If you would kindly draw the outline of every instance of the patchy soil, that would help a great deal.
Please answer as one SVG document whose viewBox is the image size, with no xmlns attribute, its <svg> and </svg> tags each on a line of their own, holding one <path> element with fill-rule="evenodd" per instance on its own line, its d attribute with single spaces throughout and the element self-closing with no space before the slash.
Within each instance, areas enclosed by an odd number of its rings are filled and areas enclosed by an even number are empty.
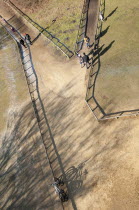
<svg viewBox="0 0 139 210">
<path fill-rule="evenodd" d="M 12 0 L 13 3 L 26 14 L 30 17 L 35 21 L 45 28 L 54 35 L 62 42 L 72 50 L 74 50 L 75 44 L 75 43 L 77 36 L 80 18 L 83 5 L 83 0 L 75 0 L 77 1 L 72 0 L 68 1 L 69 0 L 59 0 L 61 1 L 54 0 L 48 1 L 50 0 L 34 1 L 28 1 Z M 51 21 L 56 20 L 53 22 Z"/>
<path fill-rule="evenodd" d="M 138 94 L 139 82 L 139 58 L 138 60 L 139 52 L 139 46 L 138 37 L 139 33 L 138 20 L 139 16 L 138 14 L 139 4 L 138 0 L 134 6 L 129 0 L 121 4 L 121 1 L 112 2 L 108 1 L 106 3 L 106 8 L 105 15 L 106 21 L 103 22 L 103 26 L 101 34 L 100 43 L 99 53 L 100 59 L 100 65 L 101 65 L 97 79 L 95 89 L 95 97 L 102 108 L 105 112 L 107 114 L 124 111 L 136 110 L 139 109 L 139 98 Z M 95 73 L 96 68 L 95 66 L 94 71 Z"/>
<path fill-rule="evenodd" d="M 28 90 L 27 84 L 22 66 L 18 48 L 16 44 L 1 26 L 0 31 L 0 77 L 1 97 L 0 101 L 1 105 L 0 110 L 0 151 L 1 149 L 0 158 L 1 177 L 0 186 L 0 209 L 36 209 L 36 202 L 39 209 L 47 208 L 51 209 L 54 208 L 60 210 L 61 206 L 60 201 L 54 193 L 54 189 L 50 185 L 53 181 L 52 172 L 50 168 L 38 125 L 32 104 L 30 101 L 30 96 Z"/>
<path fill-rule="evenodd" d="M 1 91 L 0 104 L 1 104 L 0 109 L 0 131 L 1 131 L 5 128 L 8 114 L 12 109 L 15 110 L 17 109 L 19 105 L 20 105 L 26 101 L 28 95 L 26 91 L 23 91 L 23 89 L 27 90 L 26 83 L 24 76 L 24 73 L 22 72 L 22 68 L 19 54 L 18 53 L 18 48 L 15 42 L 14 41 L 2 27 L 0 29 L 0 87 Z"/>
<path fill-rule="evenodd" d="M 60 61 L 54 60 L 46 51 L 47 59 L 47 69 L 43 68 L 45 64 L 44 57 L 42 62 L 42 56 L 38 57 L 36 52 L 32 49 L 33 55 L 37 73 L 39 77 L 40 84 L 40 88 L 44 98 L 43 100 L 47 113 L 48 118 L 59 154 L 61 158 L 65 173 L 68 180 L 70 197 L 72 202 L 66 203 L 64 205 L 66 209 L 74 209 L 76 204 L 77 209 L 108 209 L 117 208 L 124 209 L 123 205 L 128 209 L 137 209 L 139 204 L 138 195 L 138 183 L 139 168 L 137 163 L 139 146 L 138 141 L 139 134 L 138 129 L 138 125 L 139 119 L 134 117 L 98 123 L 94 118 L 84 102 L 85 91 L 84 80 L 85 72 L 81 71 L 76 61 L 65 62 L 63 68 Z M 62 176 L 61 169 L 60 165 L 56 169 L 58 176 Z M 45 49 L 42 47 L 38 50 L 44 54 Z M 56 72 L 51 64 L 53 62 L 56 70 Z M 43 65 L 38 64 L 43 63 Z"/>
<path fill-rule="evenodd" d="M 77 60 L 75 59 L 68 60 L 64 59 L 55 53 L 50 43 L 46 41 L 44 37 L 40 37 L 31 48 L 33 60 L 39 81 L 39 87 L 50 126 L 52 131 L 52 135 L 55 142 L 58 159 L 58 164 L 54 166 L 55 176 L 61 176 L 65 175 L 67 181 L 69 197 L 69 201 L 63 205 L 65 209 L 76 209 L 83 210 L 87 209 L 104 210 L 118 209 L 122 210 L 126 209 L 129 210 L 133 209 L 137 210 L 139 205 L 139 196 L 138 198 L 139 188 L 138 182 L 139 172 L 138 158 L 139 150 L 139 117 L 133 117 L 106 121 L 102 123 L 97 122 L 88 108 L 84 100 L 85 96 L 86 88 L 84 84 L 85 73 L 85 69 L 81 69 Z M 29 159 L 29 163 L 26 169 L 25 177 L 19 175 L 20 179 L 16 182 L 20 189 L 20 181 L 22 184 L 24 193 L 20 197 L 21 201 L 19 208 L 27 200 L 25 208 L 36 209 L 51 209 L 44 192 L 41 200 L 42 190 L 36 191 L 42 183 L 43 190 L 45 185 L 42 178 L 36 175 L 37 170 L 34 164 L 32 167 L 30 155 L 25 155 L 28 150 L 28 142 L 24 141 L 24 147 L 20 147 L 19 158 L 19 173 L 27 165 L 21 160 L 25 156 L 26 164 Z M 33 135 L 35 131 L 34 126 L 29 125 L 31 119 L 29 111 L 29 107 L 27 107 L 27 113 L 25 112 L 28 122 L 21 120 L 23 124 L 22 128 L 27 125 L 32 129 L 28 136 L 37 143 L 38 138 Z M 33 163 L 38 162 L 41 153 L 42 157 L 45 151 L 38 151 Z M 20 129 L 18 138 L 19 146 L 22 139 L 20 135 L 21 133 L 24 140 L 24 130 Z M 32 154 L 36 151 L 33 142 L 30 142 Z M 18 191 L 12 191 L 12 195 L 15 199 Z M 30 173 L 30 169 L 30 165 L 34 173 L 33 179 Z M 11 192 L 7 188 L 7 184 L 5 188 L 4 194 Z M 36 195 L 37 198 L 32 202 L 31 197 Z M 44 164 L 41 169 L 45 170 L 47 169 Z M 43 162 L 43 157 L 38 163 Z M 32 195 L 28 198 L 30 191 Z M 27 189 L 31 190 L 26 192 Z M 49 186 L 47 189 L 50 190 Z M 46 184 L 47 176 L 45 182 Z M 13 176 L 10 180 L 14 178 Z"/>
</svg>

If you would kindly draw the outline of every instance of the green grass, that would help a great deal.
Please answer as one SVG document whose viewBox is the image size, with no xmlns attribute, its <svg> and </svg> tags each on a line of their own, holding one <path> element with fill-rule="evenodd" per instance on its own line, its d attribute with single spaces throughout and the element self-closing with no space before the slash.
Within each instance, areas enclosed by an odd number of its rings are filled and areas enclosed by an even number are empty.
<svg viewBox="0 0 139 210">
<path fill-rule="evenodd" d="M 83 5 L 83 0 L 58 0 L 60 1 L 55 0 L 47 1 L 48 0 L 43 0 L 42 3 L 38 4 L 36 3 L 35 5 L 35 1 L 32 2 L 30 7 L 27 7 L 27 6 L 29 2 L 19 2 L 18 0 L 18 4 L 16 4 L 20 9 L 24 8 L 23 11 L 36 22 L 38 23 L 45 28 L 45 27 L 49 27 L 47 30 L 49 31 L 58 38 L 59 38 L 61 42 L 62 42 L 72 50 L 74 50 L 75 43 L 76 41 L 79 24 L 82 9 Z M 56 19 L 56 20 L 57 21 L 52 24 L 52 20 Z M 23 3 L 25 5 L 22 7 Z"/>
</svg>

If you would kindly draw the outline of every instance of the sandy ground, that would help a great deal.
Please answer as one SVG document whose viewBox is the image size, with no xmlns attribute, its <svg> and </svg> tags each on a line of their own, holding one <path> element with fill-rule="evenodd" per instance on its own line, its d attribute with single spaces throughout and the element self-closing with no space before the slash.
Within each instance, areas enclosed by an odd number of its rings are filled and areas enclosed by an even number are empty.
<svg viewBox="0 0 139 210">
<path fill-rule="evenodd" d="M 1 136 L 0 143 L 1 150 L 0 155 L 0 178 L 0 208 L 3 209 L 47 209 L 60 209 L 62 208 L 59 200 L 54 191 L 53 187 L 49 185 L 53 182 L 52 172 L 49 165 L 45 150 L 36 118 L 30 98 L 26 80 L 21 62 L 18 48 L 15 42 L 12 39 L 2 44 L 1 55 L 1 80 L 2 84 L 1 107 L 1 114 L 7 117 L 0 117 L 0 128 L 3 128 L 5 123 L 6 130 L 0 133 Z M 0 38 L 4 39 L 7 34 L 5 34 Z M 9 15 L 14 15 L 11 13 L 7 13 L 7 19 Z"/>
<path fill-rule="evenodd" d="M 0 57 L 0 87 L 1 91 L 0 104 L 1 104 L 0 109 L 0 131 L 1 133 L 4 129 L 6 125 L 7 117 L 8 113 L 17 109 L 18 109 L 18 105 L 24 104 L 28 97 L 28 95 L 27 91 L 23 91 L 23 89 L 27 89 L 26 85 L 26 81 L 24 77 L 24 75 L 22 71 L 22 66 L 20 61 L 20 57 L 17 46 L 13 39 L 7 34 L 5 29 L 4 31 L 1 27 L 1 31 L 3 30 L 3 34 L 1 33 L 0 44 L 1 42 Z"/>
<path fill-rule="evenodd" d="M 86 74 L 85 69 L 81 69 L 76 59 L 67 60 L 55 53 L 55 48 L 42 37 L 40 37 L 31 48 L 34 65 L 39 79 L 39 87 L 43 102 L 56 146 L 60 160 L 54 169 L 56 175 L 61 176 L 65 175 L 67 180 L 68 189 L 70 200 L 64 204 L 64 209 L 74 209 L 85 210 L 83 209 L 108 210 L 118 209 L 122 210 L 126 209 L 130 210 L 133 209 L 137 210 L 139 205 L 139 200 L 138 196 L 139 190 L 139 168 L 138 164 L 139 144 L 138 140 L 139 136 L 139 118 L 135 117 L 125 118 L 117 120 L 111 120 L 100 123 L 96 121 L 84 101 L 86 89 L 84 82 L 85 74 Z M 24 185 L 32 178 L 27 173 Z M 38 202 L 36 202 L 36 210 L 43 201 L 38 198 Z M 36 192 L 36 186 L 32 186 L 32 191 Z M 39 177 L 35 176 L 33 182 Z M 27 206 L 30 210 L 34 207 Z M 27 198 L 27 194 L 24 194 L 24 198 Z M 22 169 L 22 164 L 20 164 L 20 168 Z M 6 8 L 4 12 L 6 13 Z"/>
<path fill-rule="evenodd" d="M 50 168 L 47 160 L 45 151 L 43 146 L 38 127 L 31 103 L 28 104 L 18 111 L 11 112 L 8 119 L 7 131 L 5 135 L 2 140 L 1 155 L 1 180 L 0 184 L 1 192 L 1 209 L 47 209 L 47 208 L 51 209 L 55 207 L 55 209 L 59 209 L 60 203 L 56 196 L 52 187 L 50 187 L 52 176 Z"/>
</svg>

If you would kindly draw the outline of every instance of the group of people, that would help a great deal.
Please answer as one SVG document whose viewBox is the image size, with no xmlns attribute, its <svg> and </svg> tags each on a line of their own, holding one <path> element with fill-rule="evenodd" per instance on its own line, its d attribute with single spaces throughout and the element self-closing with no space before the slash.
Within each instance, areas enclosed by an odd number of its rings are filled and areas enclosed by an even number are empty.
<svg viewBox="0 0 139 210">
<path fill-rule="evenodd" d="M 89 56 L 84 53 L 83 52 L 83 56 L 80 56 L 82 55 L 77 53 L 77 57 L 78 56 L 81 67 L 87 66 L 85 67 L 88 68 L 90 64 L 89 63 Z"/>
<path fill-rule="evenodd" d="M 83 56 L 80 55 L 82 54 L 76 53 L 78 58 L 79 58 L 79 60 L 81 67 L 87 66 L 85 67 L 88 68 L 90 64 L 89 63 L 89 56 L 84 53 L 83 52 Z M 89 50 L 89 48 L 94 44 L 90 45 L 90 38 L 86 36 L 85 36 L 83 40 Z M 104 21 L 104 17 L 102 13 L 100 11 L 99 16 L 99 20 L 103 22 Z"/>
<path fill-rule="evenodd" d="M 85 65 L 87 69 L 88 68 L 90 64 L 89 63 L 89 56 L 86 54 L 84 52 L 82 57 L 81 54 L 77 53 L 76 54 L 79 59 L 79 61 L 82 69 Z M 89 50 L 90 46 L 91 48 L 90 42 L 90 38 L 86 36 L 84 38 L 84 42 Z"/>
<path fill-rule="evenodd" d="M 29 34 L 24 34 L 25 39 L 27 43 L 28 44 L 32 45 L 32 43 L 31 38 Z M 20 44 L 26 48 L 28 47 L 26 46 L 25 43 L 23 39 L 20 39 Z"/>
<path fill-rule="evenodd" d="M 29 34 L 25 33 L 24 36 L 24 39 L 21 39 L 20 40 L 20 44 L 26 48 L 28 47 L 25 45 L 25 41 L 23 40 L 25 39 L 27 43 L 31 45 L 32 45 L 32 43 L 31 38 Z M 13 27 L 11 27 L 11 30 L 12 32 L 16 32 L 16 29 Z"/>
<path fill-rule="evenodd" d="M 90 64 L 89 63 L 89 56 L 84 53 L 83 52 L 83 56 L 80 55 L 82 54 L 76 53 L 79 59 L 79 60 L 81 67 L 87 66 L 85 67 L 88 68 Z M 24 39 L 20 39 L 20 44 L 26 48 L 28 47 L 25 45 L 25 41 L 23 40 L 25 39 L 27 43 L 31 45 L 32 45 L 32 43 L 31 38 L 29 34 L 24 34 L 24 38 Z M 84 42 L 85 42 L 88 49 L 91 47 L 90 42 L 90 38 L 86 36 L 84 38 Z M 104 20 L 104 18 L 101 12 L 100 12 L 99 16 L 99 20 L 102 21 Z M 11 27 L 12 32 L 16 32 L 15 28 L 13 27 Z"/>
</svg>

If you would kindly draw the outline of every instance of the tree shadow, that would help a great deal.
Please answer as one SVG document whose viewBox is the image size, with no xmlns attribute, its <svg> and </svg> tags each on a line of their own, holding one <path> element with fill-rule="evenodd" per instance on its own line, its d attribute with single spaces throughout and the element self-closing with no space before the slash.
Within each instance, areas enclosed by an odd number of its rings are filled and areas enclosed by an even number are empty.
<svg viewBox="0 0 139 210">
<path fill-rule="evenodd" d="M 33 65 L 31 53 L 29 45 L 26 43 L 27 48 L 28 52 L 24 56 L 24 51 L 20 45 L 18 42 L 18 44 L 20 53 L 27 82 L 29 88 L 29 92 L 31 97 L 32 103 L 37 121 L 36 125 L 38 126 L 39 131 L 41 136 L 40 141 L 42 141 L 41 145 L 42 144 L 44 149 L 44 153 L 43 153 L 48 162 L 47 167 L 49 166 L 49 168 L 48 172 L 50 175 L 50 182 L 53 182 L 53 178 L 55 175 L 56 177 L 58 172 L 62 173 L 63 177 L 66 177 L 65 172 L 61 158 L 57 149 L 53 134 L 51 130 L 44 106 L 43 102 L 41 98 L 38 83 L 38 78 L 35 70 Z M 23 168 L 27 166 L 26 165 L 23 158 L 27 152 L 26 151 L 29 147 L 29 145 L 28 145 L 23 156 L 22 157 L 22 153 L 18 153 L 21 154 L 21 159 L 19 158 L 18 160 L 23 162 L 21 163 L 23 164 L 21 167 L 19 171 Z M 74 199 L 73 195 L 71 194 L 70 198 L 72 205 L 74 209 L 77 209 Z M 29 174 L 25 177 L 32 179 L 33 175 Z M 66 183 L 66 187 L 69 193 L 69 190 L 68 183 Z M 3 205 L 6 206 L 9 199 L 7 199 L 6 203 Z M 29 64 L 26 58 L 26 56 L 28 56 Z M 13 37 L 17 35 L 16 34 L 12 37 L 17 41 L 15 37 Z M 45 194 L 42 197 L 45 201 Z M 18 36 L 20 36 L 21 37 L 20 33 L 18 31 Z M 34 83 L 34 84 L 31 88 L 30 84 L 31 84 Z M 34 127 L 35 125 L 33 125 L 32 129 L 36 129 Z M 47 173 L 46 171 L 45 178 L 47 177 Z M 24 179 L 24 183 L 28 181 Z M 30 127 L 30 123 L 28 123 L 29 128 Z M 27 155 L 28 158 L 31 155 Z M 52 198 L 53 196 L 53 192 L 51 196 Z M 14 205 L 14 202 L 12 202 L 12 205 Z M 20 136 L 19 140 L 22 139 Z M 29 118 L 30 120 L 30 116 L 28 114 Z M 19 127 L 20 123 L 18 123 Z M 47 189 L 48 191 L 49 193 L 49 189 Z M 11 26 L 10 23 L 9 26 Z M 25 192 L 26 194 L 26 189 Z M 29 194 L 28 197 L 29 199 Z"/>
<path fill-rule="evenodd" d="M 1 205 L 1 209 L 19 209 L 22 207 L 32 208 L 36 208 L 36 206 L 40 206 L 40 209 L 42 204 L 50 208 L 54 206 L 57 201 L 53 200 L 52 196 L 49 189 L 48 181 L 51 175 L 49 171 L 45 174 L 43 173 L 42 166 L 43 151 L 42 146 L 41 140 L 39 136 L 39 132 L 36 119 L 35 118 L 32 107 L 32 104 L 27 104 L 23 109 L 18 112 L 13 113 L 9 116 L 9 120 L 7 126 L 7 131 L 2 139 L 1 153 L 0 157 L 1 161 L 1 172 L 0 191 Z M 46 162 L 46 168 L 49 169 L 49 164 L 50 163 Z M 14 121 L 11 120 L 14 118 Z"/>
<path fill-rule="evenodd" d="M 103 137 L 105 128 L 112 123 L 109 121 L 102 124 L 97 124 L 96 128 L 92 125 L 95 123 L 91 119 L 92 123 L 86 133 L 86 127 L 87 121 L 85 121 L 85 117 L 87 112 L 83 111 L 83 113 L 77 113 L 78 104 L 82 101 L 77 99 L 77 97 L 73 98 L 66 98 L 62 97 L 62 89 L 58 96 L 56 92 L 47 94 L 45 101 L 46 104 L 49 109 L 49 115 L 50 123 L 53 125 L 52 128 L 54 136 L 57 137 L 57 146 L 59 149 L 61 156 L 64 161 L 64 165 L 65 169 L 66 179 L 64 179 L 62 175 L 58 176 L 65 182 L 68 182 L 70 191 L 69 195 L 73 194 L 77 200 L 81 201 L 81 194 L 84 199 L 87 194 L 89 195 L 90 191 L 89 190 L 93 191 L 99 182 L 99 175 L 96 176 L 96 170 L 100 174 L 101 167 L 103 167 L 106 160 L 109 161 L 107 157 L 108 153 L 112 158 L 115 152 L 115 156 L 117 155 L 117 151 L 113 151 L 113 148 L 116 149 L 121 141 L 121 139 L 118 140 L 114 138 L 117 136 L 117 132 L 120 131 L 120 126 L 115 128 L 115 125 L 114 128 L 115 132 L 115 136 L 112 141 L 110 137 L 113 132 L 111 131 L 109 135 L 109 140 L 107 144 L 104 144 Z M 83 154 L 87 154 L 90 149 L 90 144 L 92 141 L 92 145 L 93 151 L 90 152 L 91 159 L 86 161 L 80 168 L 80 156 L 83 161 L 84 155 L 79 156 L 85 147 L 85 149 Z M 71 86 L 70 84 L 63 88 L 64 90 L 64 94 L 68 92 Z M 93 167 L 88 166 L 88 169 L 86 166 L 90 160 L 90 164 L 95 165 L 97 161 L 97 166 Z M 73 146 L 74 145 L 76 141 L 78 144 L 77 148 L 74 151 Z M 95 141 L 97 146 L 99 141 L 100 146 L 95 150 Z M 105 157 L 102 162 L 102 155 Z M 78 135 L 76 135 L 78 130 L 80 131 Z M 113 165 L 113 161 L 108 165 Z M 94 139 L 94 133 L 97 134 Z M 72 116 L 74 116 L 74 121 L 72 117 Z M 102 138 L 100 137 L 102 132 Z M 59 142 L 59 137 L 61 138 Z M 100 157 L 101 159 L 97 159 Z M 100 161 L 102 164 L 101 166 Z M 92 119 L 92 117 L 89 118 Z"/>
</svg>

